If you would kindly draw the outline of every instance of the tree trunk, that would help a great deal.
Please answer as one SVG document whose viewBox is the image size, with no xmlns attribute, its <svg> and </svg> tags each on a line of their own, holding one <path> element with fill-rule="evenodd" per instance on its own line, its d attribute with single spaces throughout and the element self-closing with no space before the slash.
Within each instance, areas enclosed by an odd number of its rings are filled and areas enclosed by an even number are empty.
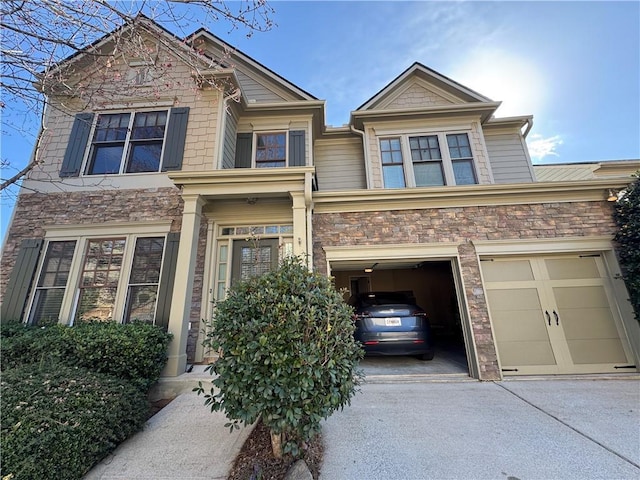
<svg viewBox="0 0 640 480">
<path fill-rule="evenodd" d="M 275 434 L 272 430 L 270 433 L 272 450 L 274 455 L 276 459 L 282 459 L 283 454 L 282 447 L 282 442 L 283 434 Z"/>
</svg>

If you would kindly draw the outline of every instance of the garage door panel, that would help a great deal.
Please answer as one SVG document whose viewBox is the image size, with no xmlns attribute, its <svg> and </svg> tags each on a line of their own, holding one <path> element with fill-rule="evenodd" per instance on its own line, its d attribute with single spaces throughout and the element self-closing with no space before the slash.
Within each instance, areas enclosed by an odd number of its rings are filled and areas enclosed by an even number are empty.
<svg viewBox="0 0 640 480">
<path fill-rule="evenodd" d="M 507 342 L 497 341 L 498 350 L 503 367 L 533 366 L 540 365 L 556 365 L 556 362 L 553 351 L 549 342 L 537 342 L 533 341 L 517 342 Z"/>
<path fill-rule="evenodd" d="M 525 281 L 534 279 L 533 272 L 529 260 L 511 260 L 509 261 L 491 261 L 483 262 L 482 271 L 486 282 Z"/>
<path fill-rule="evenodd" d="M 540 317 L 540 310 L 520 311 L 514 311 L 504 311 L 494 312 L 492 318 L 495 331 L 498 338 L 503 341 L 544 341 L 549 342 L 549 335 L 543 321 Z"/>
<path fill-rule="evenodd" d="M 600 274 L 598 268 L 595 257 L 579 257 L 575 258 L 546 259 L 545 263 L 550 280 L 583 279 L 599 278 Z"/>
<path fill-rule="evenodd" d="M 565 336 L 568 340 L 577 339 L 610 338 L 614 338 L 618 337 L 618 333 L 610 309 L 606 308 L 579 308 L 568 310 L 560 310 L 560 322 L 564 331 Z"/>
<path fill-rule="evenodd" d="M 604 289 L 602 286 L 594 286 L 586 287 L 581 286 L 577 287 L 556 287 L 552 289 L 555 296 L 557 305 L 559 309 L 587 308 L 609 308 L 608 298 Z"/>
<path fill-rule="evenodd" d="M 488 290 L 487 295 L 492 311 L 523 311 L 536 309 L 540 312 L 541 304 L 536 288 L 523 288 L 519 289 Z"/>
<path fill-rule="evenodd" d="M 621 342 L 619 338 L 601 338 L 598 339 L 568 340 L 569 349 L 573 363 L 578 365 L 591 364 L 609 364 L 618 363 L 622 364 L 628 362 Z"/>
</svg>

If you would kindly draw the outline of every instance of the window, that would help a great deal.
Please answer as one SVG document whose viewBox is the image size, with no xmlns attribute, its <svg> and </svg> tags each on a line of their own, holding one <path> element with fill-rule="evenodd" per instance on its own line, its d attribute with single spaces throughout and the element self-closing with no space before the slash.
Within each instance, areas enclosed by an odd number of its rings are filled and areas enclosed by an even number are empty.
<svg viewBox="0 0 640 480">
<path fill-rule="evenodd" d="M 477 183 L 473 156 L 467 133 L 455 133 L 451 134 L 437 133 L 435 134 L 411 136 L 407 135 L 380 139 L 380 147 L 384 186 L 386 188 L 420 187 L 448 185 L 464 185 Z"/>
<path fill-rule="evenodd" d="M 164 238 L 160 237 L 137 238 L 128 287 L 127 304 L 124 322 L 139 321 L 153 323 L 159 284 L 164 243 Z"/>
<path fill-rule="evenodd" d="M 289 131 L 247 132 L 237 133 L 234 157 L 232 161 L 230 154 L 223 159 L 222 168 L 267 168 L 290 167 L 302 167 L 306 165 L 306 132 L 302 130 L 293 130 Z"/>
<path fill-rule="evenodd" d="M 387 188 L 398 188 L 405 187 L 405 183 L 403 161 L 400 140 L 400 138 L 392 138 L 388 139 L 380 139 L 384 183 Z"/>
<path fill-rule="evenodd" d="M 89 240 L 81 274 L 78 305 L 76 312 L 76 320 L 82 321 L 91 320 L 99 320 L 103 321 L 114 319 L 113 310 L 123 261 L 125 242 L 124 238 L 111 239 Z"/>
<path fill-rule="evenodd" d="M 282 167 L 286 166 L 286 135 L 283 131 L 282 133 L 260 133 L 256 135 L 256 154 L 255 156 L 256 168 Z"/>
<path fill-rule="evenodd" d="M 467 134 L 448 134 L 447 139 L 456 185 L 477 184 L 473 164 L 473 159 Z"/>
<path fill-rule="evenodd" d="M 437 135 L 426 136 L 410 137 L 409 141 L 416 186 L 428 186 L 445 185 L 444 174 L 442 166 L 442 158 Z"/>
<path fill-rule="evenodd" d="M 86 174 L 93 175 L 151 172 L 159 172 L 167 119 L 167 111 L 154 111 L 148 112 L 105 114 L 98 115 L 94 131 Z"/>
<path fill-rule="evenodd" d="M 49 324 L 58 322 L 62 303 L 70 272 L 76 241 L 58 241 L 49 243 L 43 266 L 37 283 L 33 307 L 29 323 L 35 325 Z"/>
</svg>

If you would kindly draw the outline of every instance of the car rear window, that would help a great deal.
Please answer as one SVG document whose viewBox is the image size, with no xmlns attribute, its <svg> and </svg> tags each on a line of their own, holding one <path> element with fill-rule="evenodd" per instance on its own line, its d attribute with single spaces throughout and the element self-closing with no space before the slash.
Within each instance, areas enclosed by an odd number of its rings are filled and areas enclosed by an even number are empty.
<svg viewBox="0 0 640 480">
<path fill-rule="evenodd" d="M 360 298 L 361 303 L 364 305 L 373 305 L 396 304 L 410 304 L 414 303 L 411 298 L 401 293 L 389 292 L 383 293 L 371 293 L 363 294 Z"/>
</svg>

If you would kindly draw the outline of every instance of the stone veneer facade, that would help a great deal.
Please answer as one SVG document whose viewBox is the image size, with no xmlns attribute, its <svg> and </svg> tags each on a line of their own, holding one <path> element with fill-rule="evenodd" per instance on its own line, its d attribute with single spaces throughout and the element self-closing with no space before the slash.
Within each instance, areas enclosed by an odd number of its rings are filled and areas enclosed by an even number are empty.
<svg viewBox="0 0 640 480">
<path fill-rule="evenodd" d="M 461 271 L 479 365 L 480 380 L 498 380 L 500 375 L 478 259 L 473 242 L 482 240 L 559 239 L 564 237 L 599 236 L 613 236 L 616 228 L 612 215 L 612 206 L 606 202 L 575 202 L 571 203 L 556 203 L 405 210 L 314 214 L 313 226 L 314 242 L 314 262 L 316 270 L 326 273 L 326 257 L 323 246 L 361 246 L 391 244 L 437 244 L 441 242 L 457 243 Z"/>
<path fill-rule="evenodd" d="M 179 232 L 181 227 L 183 203 L 177 188 L 153 188 L 155 189 L 111 190 L 67 193 L 23 194 L 19 196 L 3 253 L 1 266 L 2 272 L 12 272 L 22 239 L 45 238 L 46 226 L 79 225 L 103 224 L 109 222 L 138 222 L 142 224 L 147 221 L 171 220 L 171 232 Z M 190 362 L 194 359 L 200 323 L 200 312 L 203 278 L 206 236 L 206 223 L 201 226 L 198 248 L 198 256 L 192 300 L 191 327 L 188 340 L 187 353 Z M 0 281 L 0 294 L 4 295 L 8 280 L 8 274 L 2 274 Z"/>
</svg>

